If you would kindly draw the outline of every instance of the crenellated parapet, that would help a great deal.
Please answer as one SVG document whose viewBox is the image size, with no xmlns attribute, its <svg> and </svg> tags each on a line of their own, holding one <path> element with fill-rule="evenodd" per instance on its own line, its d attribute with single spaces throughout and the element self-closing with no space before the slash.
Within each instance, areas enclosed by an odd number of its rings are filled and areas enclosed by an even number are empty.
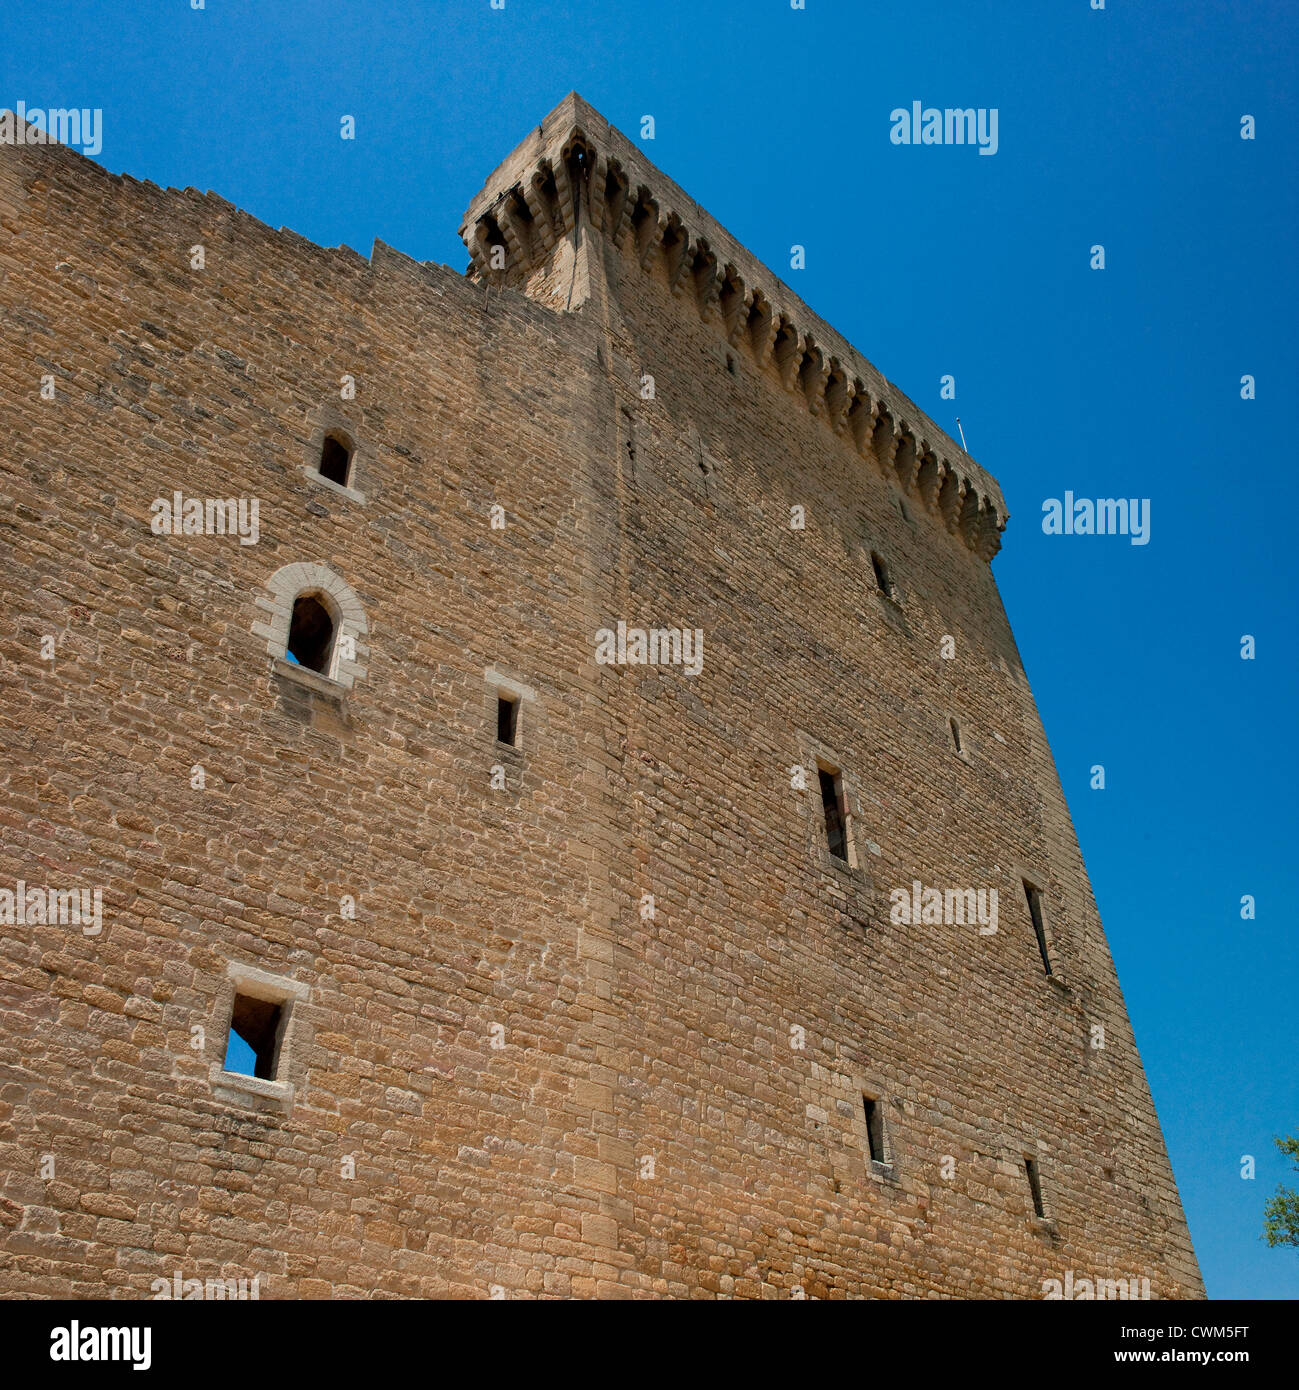
<svg viewBox="0 0 1299 1390">
<path fill-rule="evenodd" d="M 474 279 L 539 295 L 555 265 L 557 253 L 583 226 L 610 242 L 643 269 L 663 276 L 672 295 L 693 308 L 731 346 L 747 352 L 758 368 L 776 375 L 783 389 L 987 562 L 999 550 L 1007 513 L 998 483 L 937 425 L 814 312 L 796 294 L 575 93 L 571 93 L 495 171 L 467 210 L 461 234 L 472 260 L 467 273 Z"/>
</svg>

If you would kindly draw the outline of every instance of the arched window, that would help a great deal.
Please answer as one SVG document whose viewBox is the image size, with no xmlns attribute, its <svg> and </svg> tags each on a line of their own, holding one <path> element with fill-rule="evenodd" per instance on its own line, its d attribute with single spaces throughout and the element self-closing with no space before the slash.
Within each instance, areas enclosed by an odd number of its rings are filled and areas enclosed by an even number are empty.
<svg viewBox="0 0 1299 1390">
<path fill-rule="evenodd" d="M 268 579 L 265 591 L 254 600 L 259 614 L 251 629 L 255 635 L 265 640 L 266 650 L 283 675 L 299 668 L 307 685 L 320 677 L 347 690 L 366 675 L 368 626 L 364 610 L 356 594 L 336 571 L 319 562 L 296 562 L 285 565 Z"/>
<path fill-rule="evenodd" d="M 285 655 L 290 662 L 329 676 L 335 636 L 335 621 L 321 594 L 302 594 L 295 599 L 291 617 Z"/>
<path fill-rule="evenodd" d="M 339 432 L 331 432 L 325 436 L 322 445 L 318 471 L 322 477 L 341 486 L 347 486 L 352 461 L 353 447 L 348 439 Z"/>
</svg>

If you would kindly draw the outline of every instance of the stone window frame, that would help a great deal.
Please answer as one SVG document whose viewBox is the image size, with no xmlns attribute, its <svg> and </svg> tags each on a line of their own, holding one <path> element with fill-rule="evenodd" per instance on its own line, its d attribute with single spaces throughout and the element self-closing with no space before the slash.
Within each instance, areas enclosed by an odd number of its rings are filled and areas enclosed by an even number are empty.
<svg viewBox="0 0 1299 1390">
<path fill-rule="evenodd" d="M 306 445 L 302 473 L 310 484 L 327 489 L 362 505 L 368 500 L 366 494 L 359 485 L 369 473 L 370 458 L 368 449 L 364 449 L 361 443 L 361 435 L 354 420 L 330 404 L 326 404 L 308 416 L 307 423 L 311 427 Z M 337 484 L 319 472 L 319 463 L 325 439 L 331 433 L 345 438 L 350 446 L 348 485 Z"/>
<path fill-rule="evenodd" d="M 1040 971 L 1042 978 L 1059 989 L 1068 991 L 1068 983 L 1061 951 L 1061 938 L 1053 923 L 1053 912 L 1049 905 L 1050 894 L 1046 886 L 1052 879 L 1038 866 L 1015 861 L 1008 867 L 1013 875 L 1017 901 L 1022 901 L 1028 922 L 1029 940 L 1034 948 L 1038 945 L 1024 886 L 1026 882 L 1036 888 L 1039 894 L 1044 939 L 1051 964 L 1051 972 Z"/>
<path fill-rule="evenodd" d="M 1027 1198 L 1029 1223 L 1032 1228 L 1046 1234 L 1055 1235 L 1058 1231 L 1055 1205 L 1050 1195 L 1051 1187 L 1047 1179 L 1046 1146 L 1043 1141 L 1032 1142 L 1024 1141 L 1014 1147 L 1013 1151 L 1017 1155 L 1016 1174 Z M 1027 1166 L 1029 1159 L 1035 1164 L 1043 1216 L 1038 1216 L 1035 1211 Z"/>
<path fill-rule="evenodd" d="M 301 1005 L 308 1000 L 310 992 L 306 984 L 243 962 L 229 961 L 217 999 L 217 1018 L 224 1018 L 224 1027 L 216 1032 L 221 1050 L 218 1058 L 209 1064 L 209 1082 L 215 1094 L 222 1099 L 243 1103 L 251 1096 L 278 1103 L 287 1110 L 292 1106 L 298 1083 L 305 1078 L 305 1058 L 310 1042 L 310 1030 Z M 276 1075 L 274 1079 L 265 1079 L 226 1071 L 224 1065 L 236 998 L 239 994 L 280 1004 L 282 1012 L 276 1054 Z"/>
<path fill-rule="evenodd" d="M 902 1187 L 897 1140 L 897 1121 L 890 1118 L 883 1087 L 875 1076 L 867 1076 L 856 1063 L 846 1059 L 823 1065 L 813 1060 L 801 1081 L 799 1093 L 812 1134 L 826 1144 L 832 1167 L 836 1193 L 844 1187 L 852 1188 L 867 1178 L 890 1187 Z M 881 1136 L 886 1163 L 870 1159 L 863 1100 L 870 1099 L 880 1106 Z M 838 1129 L 832 1133 L 827 1131 L 833 1116 Z"/>
<path fill-rule="evenodd" d="M 364 678 L 369 668 L 363 663 L 370 651 L 363 639 L 368 635 L 368 623 L 359 598 L 340 576 L 321 562 L 293 562 L 282 567 L 266 581 L 265 592 L 255 598 L 255 606 L 267 615 L 252 624 L 253 635 L 263 638 L 275 672 L 321 693 L 334 694 L 352 689 L 356 680 Z M 327 673 L 316 672 L 286 659 L 294 605 L 300 597 L 312 596 L 324 605 L 335 625 Z M 349 659 L 342 655 L 340 638 L 352 637 L 356 653 Z"/>
<path fill-rule="evenodd" d="M 899 1184 L 898 1158 L 892 1122 L 888 1112 L 887 1100 L 882 1089 L 856 1075 L 854 1081 L 857 1098 L 852 1120 L 853 1133 L 864 1159 L 866 1175 L 876 1180 L 894 1184 Z M 871 1156 L 864 1103 L 868 1099 L 876 1105 L 880 1124 L 880 1137 L 884 1158 L 880 1161 Z"/>
<path fill-rule="evenodd" d="M 812 856 L 821 869 L 867 884 L 870 880 L 865 868 L 862 849 L 858 844 L 858 825 L 861 815 L 857 776 L 849 771 L 849 762 L 836 750 L 807 734 L 801 734 L 800 764 L 803 768 L 806 784 L 804 795 L 809 803 L 807 813 L 811 836 Z M 834 856 L 827 845 L 817 769 L 836 773 L 840 778 L 843 796 L 845 848 L 848 854 L 847 862 Z"/>
<path fill-rule="evenodd" d="M 525 722 L 525 713 L 530 707 L 535 709 L 537 702 L 535 689 L 493 667 L 484 669 L 485 700 L 485 713 L 495 753 L 522 755 L 525 748 L 525 738 L 533 722 L 532 713 Z M 516 717 L 514 744 L 504 744 L 496 737 L 498 702 L 501 695 L 512 697 L 519 706 Z"/>
</svg>

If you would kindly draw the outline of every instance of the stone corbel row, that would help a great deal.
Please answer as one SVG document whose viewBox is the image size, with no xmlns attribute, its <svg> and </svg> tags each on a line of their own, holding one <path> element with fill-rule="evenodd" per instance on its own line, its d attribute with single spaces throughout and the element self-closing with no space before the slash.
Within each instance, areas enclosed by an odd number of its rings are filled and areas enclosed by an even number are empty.
<svg viewBox="0 0 1299 1390">
<path fill-rule="evenodd" d="M 557 240 L 573 233 L 583 206 L 591 227 L 622 249 L 626 245 L 645 270 L 661 262 L 672 295 L 693 301 L 703 321 L 714 323 L 730 345 L 748 351 L 759 368 L 776 372 L 783 386 L 902 490 L 934 514 L 977 555 L 989 562 L 999 549 L 1005 520 L 974 480 L 917 433 L 836 356 L 826 356 L 812 334 L 804 331 L 758 287 L 748 287 L 733 264 L 720 264 L 706 237 L 693 235 L 675 211 L 662 208 L 645 185 L 633 187 L 619 160 L 599 153 L 580 130 L 572 132 L 557 159 L 542 158 L 527 180 L 513 186 L 476 224 L 469 242 L 471 277 L 516 286 L 549 261 Z"/>
</svg>

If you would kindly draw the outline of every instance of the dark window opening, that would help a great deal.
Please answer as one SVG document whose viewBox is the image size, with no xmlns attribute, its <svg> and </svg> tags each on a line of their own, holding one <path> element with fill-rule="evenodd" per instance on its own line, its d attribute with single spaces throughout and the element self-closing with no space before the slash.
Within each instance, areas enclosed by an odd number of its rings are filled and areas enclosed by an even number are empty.
<svg viewBox="0 0 1299 1390">
<path fill-rule="evenodd" d="M 346 486 L 351 462 L 352 450 L 344 441 L 333 435 L 324 438 L 318 472 L 325 478 L 341 486 Z"/>
<path fill-rule="evenodd" d="M 839 773 L 818 768 L 818 773 L 828 846 L 831 855 L 846 862 L 848 858 L 843 803 L 842 779 Z"/>
<path fill-rule="evenodd" d="M 869 1156 L 871 1161 L 882 1164 L 886 1162 L 885 1155 L 882 1114 L 878 1101 L 864 1096 L 863 1100 Z"/>
<path fill-rule="evenodd" d="M 230 1025 L 226 1056 L 223 1066 L 226 1071 L 274 1081 L 278 1060 L 278 1051 L 284 1011 L 282 1003 L 236 994 Z"/>
<path fill-rule="evenodd" d="M 1045 1214 L 1038 1167 L 1036 1160 L 1027 1156 L 1024 1161 L 1033 1203 L 1034 1215 L 1039 1218 L 1044 1218 Z"/>
<path fill-rule="evenodd" d="M 870 557 L 877 587 L 880 593 L 886 597 L 893 597 L 893 587 L 887 566 L 883 560 L 877 553 L 872 551 Z"/>
<path fill-rule="evenodd" d="M 499 742 L 512 746 L 517 746 L 519 701 L 504 694 L 498 694 L 497 709 L 497 738 Z"/>
<path fill-rule="evenodd" d="M 737 374 L 734 356 L 727 352 L 726 359 L 727 369 L 730 374 L 735 375 Z"/>
<path fill-rule="evenodd" d="M 305 595 L 296 599 L 292 614 L 286 656 L 289 661 L 323 674 L 328 666 L 334 638 L 334 622 L 324 605 L 316 597 Z"/>
<path fill-rule="evenodd" d="M 951 735 L 955 751 L 959 754 L 962 752 L 962 746 L 958 721 L 954 717 L 949 719 L 949 723 Z"/>
<path fill-rule="evenodd" d="M 1043 920 L 1040 890 L 1025 880 L 1024 888 L 1041 957 L 1045 971 L 1049 976 L 1053 973 L 1048 949 Z"/>
</svg>

